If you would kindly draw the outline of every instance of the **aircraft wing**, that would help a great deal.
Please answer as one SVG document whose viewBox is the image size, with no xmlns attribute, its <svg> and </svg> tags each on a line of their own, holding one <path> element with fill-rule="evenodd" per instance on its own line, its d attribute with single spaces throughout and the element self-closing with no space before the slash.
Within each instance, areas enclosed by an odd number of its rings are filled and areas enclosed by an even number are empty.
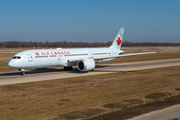
<svg viewBox="0 0 180 120">
<path fill-rule="evenodd" d="M 91 57 L 87 58 L 83 58 L 73 59 L 69 59 L 68 62 L 78 62 L 79 60 L 88 59 L 92 59 L 96 61 L 97 60 L 101 60 L 110 58 L 114 58 L 127 56 L 131 56 L 138 55 L 148 54 L 157 53 L 155 52 L 142 52 L 144 53 L 139 53 L 125 54 L 120 55 L 110 56 L 96 57 L 89 58 Z"/>
</svg>

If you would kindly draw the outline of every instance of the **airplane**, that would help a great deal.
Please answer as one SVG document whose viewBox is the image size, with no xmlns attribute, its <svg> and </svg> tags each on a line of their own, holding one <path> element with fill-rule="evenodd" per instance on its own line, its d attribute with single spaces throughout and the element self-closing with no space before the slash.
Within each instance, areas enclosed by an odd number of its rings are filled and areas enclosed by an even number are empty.
<svg viewBox="0 0 180 120">
<path fill-rule="evenodd" d="M 34 68 L 36 69 L 41 68 L 53 67 L 58 66 L 63 66 L 65 71 L 74 69 L 73 68 L 73 66 L 77 66 L 78 71 L 93 71 L 97 63 L 105 62 L 110 61 L 118 57 L 129 56 L 139 55 L 146 54 L 157 53 L 155 52 L 133 53 L 134 54 L 122 54 L 125 52 L 121 50 L 122 41 L 125 28 L 123 26 L 119 31 L 115 38 L 110 47 L 106 48 L 78 48 L 64 49 L 60 48 L 54 49 L 40 49 L 26 50 L 18 53 L 9 61 L 8 66 L 12 68 L 15 68 L 21 71 L 21 75 L 25 75 L 25 69 L 29 69 Z"/>
</svg>

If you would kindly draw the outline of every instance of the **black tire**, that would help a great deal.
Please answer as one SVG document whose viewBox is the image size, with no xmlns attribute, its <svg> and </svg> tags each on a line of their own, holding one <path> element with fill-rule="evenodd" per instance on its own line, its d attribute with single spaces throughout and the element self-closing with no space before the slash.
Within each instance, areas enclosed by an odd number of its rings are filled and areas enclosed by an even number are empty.
<svg viewBox="0 0 180 120">
<path fill-rule="evenodd" d="M 70 71 L 74 68 L 71 66 L 67 66 L 69 67 L 64 67 L 64 70 L 66 71 Z"/>
<path fill-rule="evenodd" d="M 67 71 L 67 67 L 64 67 L 64 71 Z"/>
<path fill-rule="evenodd" d="M 72 71 L 73 69 L 72 65 L 71 67 L 70 65 L 69 70 Z"/>
<path fill-rule="evenodd" d="M 20 74 L 24 76 L 25 74 L 25 72 L 20 72 L 22 73 Z"/>
</svg>

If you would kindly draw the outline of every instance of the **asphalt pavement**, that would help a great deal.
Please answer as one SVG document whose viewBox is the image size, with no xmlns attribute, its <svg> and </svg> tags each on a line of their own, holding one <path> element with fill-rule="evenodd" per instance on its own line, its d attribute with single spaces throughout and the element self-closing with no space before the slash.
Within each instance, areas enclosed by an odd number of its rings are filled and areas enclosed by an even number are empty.
<svg viewBox="0 0 180 120">
<path fill-rule="evenodd" d="M 180 59 L 173 59 L 169 60 L 161 60 L 151 61 L 141 62 L 123 63 L 117 64 L 101 65 L 95 66 L 97 67 L 93 70 L 95 71 L 84 72 L 78 71 L 77 68 L 74 68 L 73 71 L 63 71 L 63 69 L 44 69 L 38 70 L 26 71 L 26 75 L 21 77 L 20 72 L 16 72 L 2 73 L 0 75 L 0 85 L 12 84 L 30 82 L 41 81 L 53 79 L 62 78 L 77 77 L 81 76 L 94 75 L 110 73 L 114 72 L 125 71 L 129 71 L 146 69 L 164 67 L 171 66 L 175 66 L 180 65 Z"/>
</svg>

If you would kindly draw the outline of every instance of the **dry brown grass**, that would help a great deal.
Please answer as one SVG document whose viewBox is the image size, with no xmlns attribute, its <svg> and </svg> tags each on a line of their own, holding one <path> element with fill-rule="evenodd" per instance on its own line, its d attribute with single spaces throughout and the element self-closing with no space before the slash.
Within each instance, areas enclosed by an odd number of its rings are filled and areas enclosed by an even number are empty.
<svg viewBox="0 0 180 120">
<path fill-rule="evenodd" d="M 0 58 L 3 57 L 12 57 L 17 53 L 0 53 Z"/>
<path fill-rule="evenodd" d="M 10 68 L 8 65 L 9 60 L 0 60 L 0 70 L 1 74 L 3 72 L 10 72 L 19 71 L 16 69 Z"/>
<path fill-rule="evenodd" d="M 178 94 L 180 91 L 174 90 L 179 88 L 180 82 L 180 75 L 179 73 L 180 69 L 180 65 L 176 67 L 161 68 L 145 70 L 124 72 L 120 72 L 108 74 L 80 77 L 61 79 L 46 81 L 29 83 L 19 84 L 12 85 L 0 86 L 0 119 L 6 119 L 4 120 L 15 119 L 51 119 L 55 118 L 60 119 L 62 115 L 67 115 L 67 113 L 76 113 L 80 114 L 82 111 L 91 110 L 104 110 L 105 112 L 109 112 L 119 110 L 119 108 L 106 108 L 102 106 L 114 103 L 118 103 L 124 101 L 132 100 L 133 99 L 143 101 L 144 103 L 148 103 L 154 100 L 146 98 L 146 96 L 155 93 L 169 93 L 173 95 Z"/>
</svg>

